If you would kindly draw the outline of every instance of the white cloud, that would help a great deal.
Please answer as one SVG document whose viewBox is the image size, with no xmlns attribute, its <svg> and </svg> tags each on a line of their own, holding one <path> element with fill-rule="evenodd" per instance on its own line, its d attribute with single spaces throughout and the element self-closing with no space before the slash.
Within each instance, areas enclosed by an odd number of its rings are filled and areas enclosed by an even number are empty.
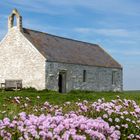
<svg viewBox="0 0 140 140">
<path fill-rule="evenodd" d="M 126 39 L 128 40 L 116 40 L 112 41 L 116 44 L 117 42 L 117 44 L 130 45 L 134 45 L 132 46 L 137 45 L 137 42 L 134 40 L 130 40 Z"/>
<path fill-rule="evenodd" d="M 109 36 L 117 36 L 126 37 L 130 34 L 129 33 L 127 30 L 123 29 L 96 29 L 92 31 L 94 32 L 102 35 Z"/>
<path fill-rule="evenodd" d="M 36 13 L 40 13 L 54 15 L 65 15 L 69 13 L 75 13 L 76 11 L 72 8 L 70 8 L 52 5 L 47 1 L 38 0 L 34 1 L 35 0 L 30 0 L 30 2 L 27 0 L 21 0 L 19 1 L 15 0 L 11 1 L 9 0 L 5 0 L 5 1 L 4 5 L 7 6 L 11 7 L 12 9 L 15 8 L 20 9 L 20 11 L 28 11 Z"/>
<path fill-rule="evenodd" d="M 39 12 L 40 13 L 59 14 L 64 14 L 74 12 L 76 13 L 77 12 L 76 7 L 81 7 L 86 8 L 100 12 L 105 12 L 109 14 L 114 13 L 116 13 L 128 15 L 139 15 L 140 11 L 139 5 L 140 3 L 136 3 L 129 0 L 125 1 L 127 0 L 121 1 L 123 0 L 102 0 L 104 1 L 98 0 L 58 0 L 46 0 L 48 1 L 40 0 L 29 0 L 31 1 L 25 0 L 12 0 L 14 1 L 9 0 L 5 0 L 5 4 L 9 5 L 13 5 L 29 11 Z"/>
<path fill-rule="evenodd" d="M 115 50 L 111 49 L 108 49 L 108 53 L 109 52 L 113 54 L 117 54 L 125 56 L 140 56 L 140 48 L 139 50 L 133 49 L 134 50 L 130 49 L 126 50 L 127 49 L 123 50 L 121 50 L 115 49 L 117 50 L 113 49 Z"/>
<path fill-rule="evenodd" d="M 103 1 L 99 0 L 60 0 L 58 3 L 58 0 L 48 0 L 47 2 L 52 5 L 66 6 L 69 7 L 79 6 L 87 8 L 94 10 L 103 11 L 109 13 L 119 13 L 129 15 L 139 15 L 140 9 L 139 10 L 139 5 L 140 3 L 136 2 L 136 3 L 129 0 L 123 0 L 125 1 L 119 0 L 101 0 Z M 42 1 L 44 0 L 40 0 Z"/>
<path fill-rule="evenodd" d="M 126 37 L 130 36 L 131 32 L 125 29 L 117 29 L 113 28 L 115 29 L 103 28 L 98 29 L 88 28 L 76 28 L 74 29 L 76 32 L 90 34 L 96 33 L 104 36 L 115 36 L 122 37 Z"/>
</svg>

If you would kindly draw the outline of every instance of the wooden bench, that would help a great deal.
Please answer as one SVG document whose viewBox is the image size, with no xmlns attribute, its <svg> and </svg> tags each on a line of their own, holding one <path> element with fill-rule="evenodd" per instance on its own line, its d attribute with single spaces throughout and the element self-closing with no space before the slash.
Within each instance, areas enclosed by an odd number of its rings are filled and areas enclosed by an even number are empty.
<svg viewBox="0 0 140 140">
<path fill-rule="evenodd" d="M 22 80 L 5 80 L 5 83 L 1 83 L 1 88 L 7 90 L 21 90 L 22 88 Z"/>
</svg>

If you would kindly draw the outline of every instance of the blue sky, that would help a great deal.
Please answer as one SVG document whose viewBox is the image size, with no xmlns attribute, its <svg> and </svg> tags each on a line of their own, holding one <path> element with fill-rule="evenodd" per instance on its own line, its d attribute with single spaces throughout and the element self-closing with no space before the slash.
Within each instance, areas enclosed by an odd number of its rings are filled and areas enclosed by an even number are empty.
<svg viewBox="0 0 140 140">
<path fill-rule="evenodd" d="M 140 89 L 140 0 L 58 0 L 11 0 L 0 0 L 0 41 L 7 32 L 7 17 L 11 12 L 13 8 L 17 8 L 23 17 L 23 27 L 29 28 L 57 35 L 89 42 L 96 43 L 100 45 L 108 52 L 123 66 L 124 80 L 124 89 L 131 90 L 136 90 Z"/>
</svg>

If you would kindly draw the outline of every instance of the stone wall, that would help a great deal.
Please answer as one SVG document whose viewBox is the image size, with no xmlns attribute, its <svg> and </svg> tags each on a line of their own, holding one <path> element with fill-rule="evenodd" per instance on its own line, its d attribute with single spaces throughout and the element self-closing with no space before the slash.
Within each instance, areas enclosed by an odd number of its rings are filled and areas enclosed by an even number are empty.
<svg viewBox="0 0 140 140">
<path fill-rule="evenodd" d="M 67 92 L 71 90 L 82 90 L 99 91 L 121 91 L 122 89 L 122 71 L 121 69 L 109 68 L 98 67 L 88 66 L 79 65 L 71 64 L 60 63 L 54 62 L 46 62 L 46 88 L 58 91 L 58 80 L 59 72 L 61 71 L 65 71 L 66 73 L 66 90 Z M 113 70 L 115 73 L 115 82 L 116 83 L 112 84 L 112 74 Z M 83 70 L 86 70 L 86 82 L 83 82 Z"/>
<path fill-rule="evenodd" d="M 23 35 L 19 30 L 17 27 L 12 27 L 14 28 L 11 28 L 6 36 L 3 40 L 0 45 L 0 83 L 5 82 L 5 79 L 22 79 L 23 81 L 23 87 L 33 87 L 40 90 L 45 88 L 45 68 L 46 62 L 45 64 L 45 59 L 36 49 Z"/>
</svg>

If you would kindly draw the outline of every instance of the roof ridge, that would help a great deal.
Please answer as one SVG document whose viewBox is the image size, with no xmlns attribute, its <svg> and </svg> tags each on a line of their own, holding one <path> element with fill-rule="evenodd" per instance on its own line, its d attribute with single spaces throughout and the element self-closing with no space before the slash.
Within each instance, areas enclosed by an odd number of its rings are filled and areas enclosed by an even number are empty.
<svg viewBox="0 0 140 140">
<path fill-rule="evenodd" d="M 31 29 L 25 28 L 22 29 L 25 30 L 23 29 L 28 30 L 30 30 L 31 31 L 40 33 L 50 35 L 51 36 L 60 38 L 72 41 L 83 43 L 96 46 L 96 47 L 100 47 L 98 46 L 100 45 L 92 43 L 88 42 L 75 39 L 64 37 L 57 35 L 55 35 L 41 31 Z"/>
</svg>

